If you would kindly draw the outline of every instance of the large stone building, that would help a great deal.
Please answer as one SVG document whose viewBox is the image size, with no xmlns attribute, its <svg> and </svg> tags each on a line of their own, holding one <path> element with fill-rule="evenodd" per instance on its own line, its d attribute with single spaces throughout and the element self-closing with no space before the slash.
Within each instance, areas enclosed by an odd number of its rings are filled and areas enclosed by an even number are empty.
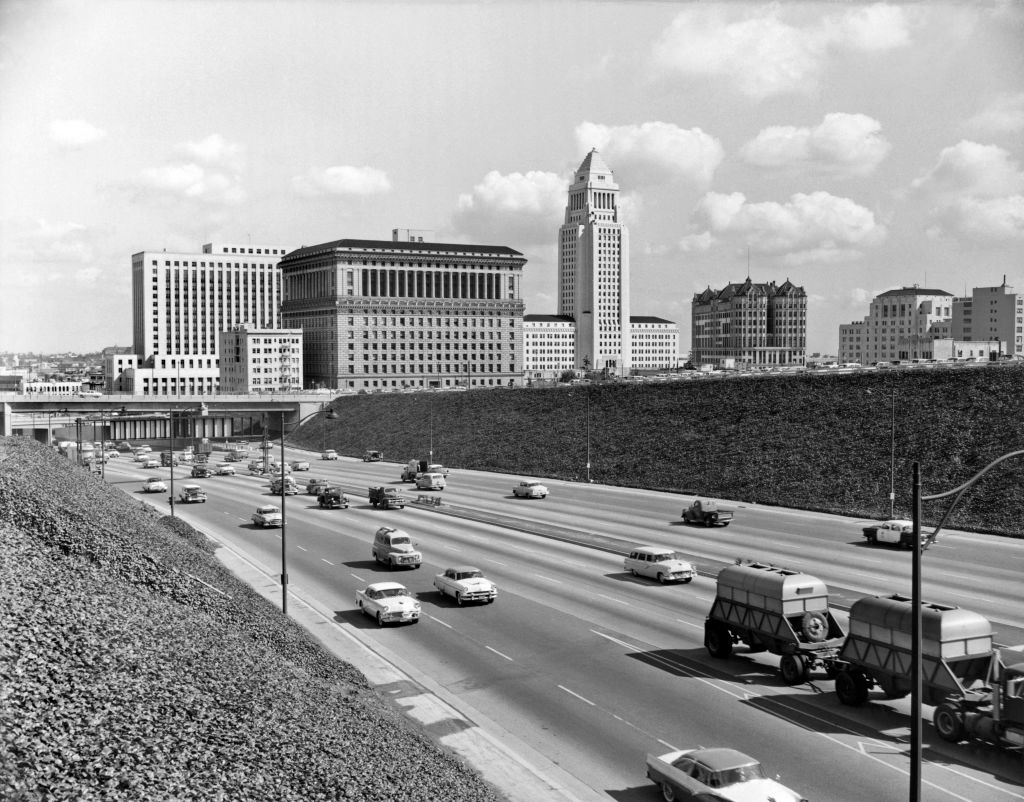
<svg viewBox="0 0 1024 802">
<path fill-rule="evenodd" d="M 243 323 L 219 334 L 218 350 L 220 365 L 220 393 L 239 394 L 296 391 L 303 389 L 303 332 L 299 329 L 259 329 Z"/>
<path fill-rule="evenodd" d="M 773 283 L 753 283 L 749 277 L 742 283 L 730 283 L 720 290 L 707 289 L 694 295 L 692 303 L 691 342 L 691 361 L 696 364 L 709 364 L 720 367 L 802 366 L 806 364 L 806 327 L 807 297 L 803 288 L 794 285 L 788 280 L 777 286 Z"/>
<path fill-rule="evenodd" d="M 520 288 L 525 256 L 506 246 L 452 244 L 398 239 L 402 230 L 396 230 L 394 241 L 343 239 L 298 249 L 281 260 L 283 326 L 304 332 L 303 370 L 307 386 L 366 391 L 408 388 L 506 386 L 523 382 L 523 305 Z"/>
<path fill-rule="evenodd" d="M 132 394 L 170 396 L 216 393 L 219 389 L 218 334 L 244 322 L 264 330 L 280 328 L 281 283 L 278 265 L 287 248 L 219 243 L 205 244 L 200 253 L 144 251 L 132 256 L 133 320 L 133 348 L 137 363 L 123 374 L 107 376 L 108 387 L 115 383 Z"/>
<path fill-rule="evenodd" d="M 576 326 L 574 368 L 605 370 L 617 375 L 628 375 L 632 366 L 631 349 L 629 278 L 630 272 L 628 228 L 619 220 L 618 197 L 619 189 L 610 170 L 596 150 L 592 150 L 582 162 L 569 189 L 563 225 L 559 229 L 558 265 L 558 313 L 573 318 Z"/>
</svg>

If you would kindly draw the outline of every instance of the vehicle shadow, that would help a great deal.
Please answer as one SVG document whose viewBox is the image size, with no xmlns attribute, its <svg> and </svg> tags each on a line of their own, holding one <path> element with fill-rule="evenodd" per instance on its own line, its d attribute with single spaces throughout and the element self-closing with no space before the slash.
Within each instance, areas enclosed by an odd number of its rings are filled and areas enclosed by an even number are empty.
<svg viewBox="0 0 1024 802">
<path fill-rule="evenodd" d="M 618 802 L 648 802 L 660 796 L 657 792 L 657 787 L 652 782 L 645 785 L 618 790 L 612 790 L 606 789 L 605 793 L 612 799 Z"/>
<path fill-rule="evenodd" d="M 753 655 L 742 653 L 736 653 L 728 660 L 721 661 L 721 667 L 716 663 L 709 663 L 709 657 L 706 650 L 702 648 L 693 649 L 667 649 L 627 653 L 627 657 L 638 661 L 676 676 L 687 678 L 709 678 L 737 681 L 746 681 L 786 687 L 779 674 L 777 666 L 761 663 L 753 659 Z"/>
<path fill-rule="evenodd" d="M 642 576 L 634 576 L 629 572 L 623 572 L 612 572 L 604 574 L 605 577 L 612 580 L 637 585 L 668 588 L 685 586 L 691 584 L 680 581 L 675 581 L 663 583 L 659 583 L 657 579 L 650 578 Z"/>
<path fill-rule="evenodd" d="M 358 629 L 375 630 L 381 629 L 375 620 L 357 608 L 353 607 L 352 609 L 340 611 L 334 611 L 333 620 L 337 623 L 343 623 L 348 624 Z M 406 625 L 412 626 L 411 621 L 407 624 L 397 623 L 387 623 L 384 628 L 399 628 Z"/>
</svg>

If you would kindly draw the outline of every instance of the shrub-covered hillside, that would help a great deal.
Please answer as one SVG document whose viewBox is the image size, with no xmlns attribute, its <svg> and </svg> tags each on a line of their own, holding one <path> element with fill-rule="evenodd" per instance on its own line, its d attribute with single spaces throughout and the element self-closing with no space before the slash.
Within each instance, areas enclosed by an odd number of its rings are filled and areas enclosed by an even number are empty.
<svg viewBox="0 0 1024 802">
<path fill-rule="evenodd" d="M 702 494 L 741 501 L 847 514 L 867 518 L 886 518 L 889 512 L 891 404 L 895 392 L 895 478 L 897 515 L 910 516 L 913 460 L 920 463 L 924 496 L 956 487 L 1003 453 L 1024 449 L 1024 367 L 986 366 L 967 369 L 700 380 L 654 384 L 601 383 L 563 388 L 343 396 L 332 403 L 341 420 L 326 423 L 328 445 L 355 457 L 367 448 L 382 449 L 390 461 L 427 457 L 432 438 L 434 458 L 450 466 L 568 479 L 586 478 L 588 417 L 591 475 L 596 482 Z M 1002 463 L 964 495 L 946 526 L 1024 535 L 1024 457 Z M 318 415 L 289 440 L 319 450 L 323 420 Z M 923 520 L 936 523 L 949 502 L 925 503 Z"/>
<path fill-rule="evenodd" d="M 0 701 L 0 798 L 7 800 L 439 800 L 494 800 L 501 798 L 457 760 L 414 729 L 378 697 L 358 671 L 332 657 L 307 634 L 220 565 L 207 542 L 185 524 L 156 512 L 28 438 L 0 438 Z"/>
</svg>

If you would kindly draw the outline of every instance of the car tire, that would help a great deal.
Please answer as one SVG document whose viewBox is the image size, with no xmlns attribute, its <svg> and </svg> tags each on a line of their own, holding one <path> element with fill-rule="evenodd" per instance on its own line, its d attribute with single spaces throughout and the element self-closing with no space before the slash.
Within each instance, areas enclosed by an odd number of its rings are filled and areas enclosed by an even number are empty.
<svg viewBox="0 0 1024 802">
<path fill-rule="evenodd" d="M 635 569 L 631 569 L 631 573 L 633 577 L 639 577 L 639 574 L 637 570 Z"/>
<path fill-rule="evenodd" d="M 677 796 L 674 787 L 667 781 L 661 781 L 661 790 L 663 799 L 667 802 L 675 802 Z"/>
<path fill-rule="evenodd" d="M 805 682 L 807 678 L 807 666 L 803 658 L 798 655 L 786 654 L 781 656 L 780 665 L 780 672 L 784 681 L 788 685 L 793 686 L 801 684 Z"/>
<path fill-rule="evenodd" d="M 455 595 L 455 600 L 457 604 L 457 605 L 462 606 L 463 604 L 463 600 L 462 595 L 460 592 L 456 592 Z"/>
<path fill-rule="evenodd" d="M 657 575 L 657 579 L 660 584 L 664 585 L 667 581 L 664 573 L 660 571 Z"/>
<path fill-rule="evenodd" d="M 376 620 L 379 627 L 384 627 L 384 622 L 382 614 L 379 610 L 376 614 Z"/>
<path fill-rule="evenodd" d="M 937 732 L 942 739 L 951 743 L 957 743 L 963 740 L 965 736 L 965 730 L 962 719 L 956 706 L 947 702 L 943 702 L 936 707 L 933 717 L 933 724 Z"/>
</svg>

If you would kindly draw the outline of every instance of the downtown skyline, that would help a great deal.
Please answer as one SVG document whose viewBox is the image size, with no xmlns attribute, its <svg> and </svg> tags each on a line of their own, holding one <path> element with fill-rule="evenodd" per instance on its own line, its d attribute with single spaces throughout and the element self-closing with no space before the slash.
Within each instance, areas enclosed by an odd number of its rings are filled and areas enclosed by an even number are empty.
<svg viewBox="0 0 1024 802">
<path fill-rule="evenodd" d="M 144 250 L 197 251 L 208 241 L 304 246 L 341 238 L 388 239 L 393 228 L 431 229 L 437 242 L 503 245 L 526 255 L 522 293 L 528 315 L 557 312 L 557 235 L 574 168 L 595 147 L 613 172 L 631 244 L 631 312 L 678 322 L 684 352 L 690 348 L 690 303 L 695 293 L 747 278 L 760 282 L 791 280 L 808 292 L 808 352 L 836 353 L 839 324 L 861 320 L 875 294 L 914 283 L 959 295 L 1004 281 L 1024 292 L 1024 55 L 1024 9 L 1013 3 L 940 4 L 530 2 L 452 3 L 201 2 L 44 2 L 0 5 L 0 160 L 0 351 L 61 352 L 131 344 L 131 254 Z"/>
</svg>

